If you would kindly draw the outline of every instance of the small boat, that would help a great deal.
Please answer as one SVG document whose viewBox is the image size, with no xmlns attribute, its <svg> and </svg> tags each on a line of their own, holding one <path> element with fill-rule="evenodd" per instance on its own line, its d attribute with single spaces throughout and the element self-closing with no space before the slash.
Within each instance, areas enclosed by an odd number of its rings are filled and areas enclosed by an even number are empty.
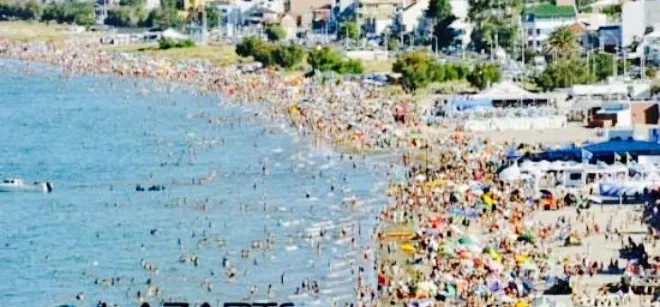
<svg viewBox="0 0 660 307">
<path fill-rule="evenodd" d="M 25 183 L 22 179 L 4 179 L 0 184 L 0 192 L 40 192 L 49 193 L 53 190 L 51 182 L 36 182 L 29 184 Z"/>
</svg>

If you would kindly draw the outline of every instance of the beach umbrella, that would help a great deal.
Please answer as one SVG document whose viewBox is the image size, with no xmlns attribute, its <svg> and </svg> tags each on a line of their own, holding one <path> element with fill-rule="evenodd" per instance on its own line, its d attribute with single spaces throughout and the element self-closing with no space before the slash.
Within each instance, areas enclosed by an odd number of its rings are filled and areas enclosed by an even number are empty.
<svg viewBox="0 0 660 307">
<path fill-rule="evenodd" d="M 455 286 L 450 284 L 446 286 L 446 290 L 445 291 L 448 297 L 455 297 L 457 293 Z"/>
<path fill-rule="evenodd" d="M 408 243 L 405 243 L 401 245 L 401 250 L 407 253 L 412 253 L 416 252 L 416 250 L 414 246 L 412 244 Z"/>
<path fill-rule="evenodd" d="M 529 307 L 529 304 L 526 302 L 528 301 L 520 300 L 513 306 L 518 307 Z"/>
<path fill-rule="evenodd" d="M 439 253 L 441 257 L 446 258 L 454 258 L 456 257 L 456 253 L 454 249 L 451 247 L 447 245 L 443 245 L 440 249 Z"/>
<path fill-rule="evenodd" d="M 521 173 L 519 167 L 515 164 L 503 170 L 499 173 L 499 178 L 501 181 L 508 182 L 520 180 L 521 176 Z"/>
</svg>

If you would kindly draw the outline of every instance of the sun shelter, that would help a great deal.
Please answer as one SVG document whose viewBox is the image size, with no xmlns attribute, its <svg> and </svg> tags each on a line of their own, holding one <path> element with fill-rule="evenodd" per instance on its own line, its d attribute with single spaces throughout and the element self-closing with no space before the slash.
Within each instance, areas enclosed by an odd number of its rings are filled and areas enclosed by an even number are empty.
<svg viewBox="0 0 660 307">
<path fill-rule="evenodd" d="M 474 99 L 490 99 L 494 107 L 511 107 L 534 106 L 539 106 L 548 105 L 549 101 L 548 97 L 538 94 L 530 92 L 520 87 L 511 81 L 503 81 L 489 88 L 474 96 Z"/>
</svg>

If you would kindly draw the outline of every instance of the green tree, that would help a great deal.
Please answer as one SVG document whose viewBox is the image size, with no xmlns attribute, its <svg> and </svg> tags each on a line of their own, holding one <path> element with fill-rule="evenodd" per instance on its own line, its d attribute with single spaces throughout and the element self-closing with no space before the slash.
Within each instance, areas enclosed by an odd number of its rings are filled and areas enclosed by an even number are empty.
<svg viewBox="0 0 660 307">
<path fill-rule="evenodd" d="M 256 50 L 262 48 L 265 44 L 265 42 L 255 36 L 248 36 L 236 45 L 235 51 L 239 56 L 244 57 L 248 57 L 253 56 Z"/>
<path fill-rule="evenodd" d="M 394 64 L 393 65 L 393 71 L 401 74 L 401 84 L 406 91 L 414 92 L 418 89 L 425 87 L 431 80 L 429 77 L 429 72 L 430 68 L 433 68 L 433 62 L 428 53 L 421 51 L 414 52 L 411 52 L 398 55 Z"/>
<path fill-rule="evenodd" d="M 273 59 L 276 64 L 284 68 L 290 68 L 295 66 L 302 62 L 305 53 L 302 47 L 294 44 L 289 44 L 287 45 L 281 44 L 274 48 L 273 53 Z"/>
<path fill-rule="evenodd" d="M 398 49 L 398 45 L 399 41 L 396 39 L 388 39 L 387 44 L 387 50 L 392 51 Z"/>
<path fill-rule="evenodd" d="M 119 1 L 120 6 L 128 6 L 138 8 L 142 8 L 145 6 L 146 2 L 146 0 L 120 0 L 120 3 Z"/>
<path fill-rule="evenodd" d="M 456 16 L 451 15 L 436 21 L 434 28 L 434 33 L 436 41 L 431 40 L 433 50 L 436 48 L 440 50 L 449 46 L 453 44 L 457 35 L 457 34 L 453 28 L 451 28 L 451 24 L 456 20 Z"/>
<path fill-rule="evenodd" d="M 620 4 L 614 4 L 616 5 L 612 5 L 604 7 L 601 11 L 604 14 L 611 20 L 619 20 L 621 16 L 622 12 L 622 5 Z"/>
<path fill-rule="evenodd" d="M 446 77 L 446 72 L 447 66 L 433 62 L 433 63 L 429 64 L 429 66 L 428 71 L 431 82 L 443 82 L 447 80 Z"/>
<path fill-rule="evenodd" d="M 30 0 L 25 3 L 25 18 L 31 20 L 40 20 L 41 17 L 43 13 L 43 6 L 39 3 L 38 2 L 33 0 Z"/>
<path fill-rule="evenodd" d="M 108 15 L 105 21 L 105 24 L 114 26 L 119 27 L 134 27 L 138 25 L 145 17 L 144 11 L 140 8 L 127 6 L 121 6 L 113 9 L 108 10 Z"/>
<path fill-rule="evenodd" d="M 59 23 L 73 23 L 84 26 L 92 25 L 95 23 L 94 16 L 94 8 L 92 3 L 85 3 L 75 1 L 77 2 L 67 2 L 59 4 L 55 3 L 51 3 L 44 9 L 42 17 L 43 21 L 55 21 Z"/>
<path fill-rule="evenodd" d="M 453 15 L 449 1 L 445 0 L 431 0 L 426 11 L 426 17 L 433 20 L 433 31 L 435 38 L 428 40 L 434 50 L 435 48 L 442 49 L 452 44 L 456 36 L 455 31 L 450 26 L 457 18 Z"/>
<path fill-rule="evenodd" d="M 314 71 L 340 71 L 343 63 L 343 58 L 341 54 L 337 51 L 328 47 L 324 47 L 309 51 L 307 61 Z"/>
<path fill-rule="evenodd" d="M 351 20 L 352 21 L 346 21 L 340 24 L 340 25 L 337 31 L 338 39 L 342 39 L 346 38 L 354 40 L 354 39 L 358 39 L 360 35 L 360 30 L 357 23 L 356 22 Z"/>
<path fill-rule="evenodd" d="M 26 2 L 19 2 L 12 0 L 4 0 L 0 2 L 0 20 L 12 19 L 27 20 L 39 20 L 42 14 L 43 10 L 42 6 L 38 3 L 33 0 L 30 0 Z"/>
<path fill-rule="evenodd" d="M 182 25 L 183 21 L 179 14 L 177 7 L 177 0 L 161 0 L 161 7 L 151 11 L 146 19 L 142 24 L 142 26 L 151 27 L 170 28 L 168 27 L 176 28 Z"/>
<path fill-rule="evenodd" d="M 269 41 L 279 41 L 285 38 L 286 38 L 287 34 L 286 32 L 281 26 L 277 25 L 270 25 L 265 28 L 265 33 Z"/>
<path fill-rule="evenodd" d="M 565 26 L 557 29 L 552 32 L 549 37 L 547 42 L 547 46 L 545 51 L 547 56 L 555 58 L 560 57 L 572 56 L 578 46 L 577 41 L 575 36 L 569 27 Z"/>
<path fill-rule="evenodd" d="M 468 19 L 475 25 L 471 35 L 473 43 L 478 50 L 490 50 L 491 46 L 498 45 L 512 52 L 515 44 L 519 44 L 518 36 L 519 30 L 518 26 L 522 8 L 522 0 L 468 0 Z"/>
<path fill-rule="evenodd" d="M 426 11 L 426 17 L 430 19 L 441 19 L 452 15 L 450 3 L 446 0 L 430 0 L 428 7 Z"/>
<path fill-rule="evenodd" d="M 357 59 L 350 59 L 345 61 L 341 64 L 341 69 L 340 73 L 345 74 L 362 74 L 364 70 L 363 62 Z"/>
<path fill-rule="evenodd" d="M 593 59 L 589 60 L 594 62 L 590 65 L 594 68 L 592 74 L 594 74 L 597 81 L 605 80 L 608 77 L 613 75 L 613 67 L 614 59 L 612 54 L 601 52 L 603 53 L 598 53 L 593 56 Z"/>
<path fill-rule="evenodd" d="M 206 6 L 205 10 L 206 12 L 207 23 L 208 27 L 213 28 L 215 28 L 219 26 L 219 21 L 222 17 L 222 15 L 221 11 L 214 6 Z"/>
<path fill-rule="evenodd" d="M 590 83 L 594 80 L 587 72 L 587 65 L 582 59 L 575 57 L 570 57 L 566 58 L 561 58 L 547 66 L 545 70 L 535 79 L 538 86 L 545 90 L 552 90 L 558 88 L 567 88 L 577 84 L 586 84 Z"/>
<path fill-rule="evenodd" d="M 265 67 L 271 66 L 275 65 L 274 52 L 275 49 L 273 45 L 269 44 L 262 44 L 257 46 L 253 51 L 252 56 L 254 60 L 261 63 Z"/>
<path fill-rule="evenodd" d="M 480 89 L 485 89 L 490 85 L 494 83 L 499 82 L 501 78 L 501 72 L 499 68 L 495 65 L 491 63 L 483 63 L 475 66 L 471 72 L 467 77 L 467 80 L 474 86 Z"/>
</svg>

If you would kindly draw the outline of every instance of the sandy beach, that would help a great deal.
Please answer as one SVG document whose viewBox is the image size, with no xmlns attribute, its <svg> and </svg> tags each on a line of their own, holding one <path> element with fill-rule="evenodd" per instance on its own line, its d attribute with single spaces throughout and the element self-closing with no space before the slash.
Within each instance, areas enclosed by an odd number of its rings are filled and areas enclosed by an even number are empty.
<svg viewBox="0 0 660 307">
<path fill-rule="evenodd" d="M 621 249 L 633 241 L 636 249 L 643 242 L 649 255 L 657 254 L 655 242 L 642 218 L 640 206 L 593 206 L 588 209 L 578 209 L 574 206 L 552 211 L 542 210 L 539 197 L 523 182 L 506 182 L 498 177 L 498 171 L 506 165 L 505 151 L 513 144 L 557 144 L 598 139 L 594 131 L 576 126 L 540 131 L 501 131 L 481 133 L 465 133 L 452 128 L 430 128 L 423 123 L 420 106 L 408 96 L 390 96 L 386 90 L 355 81 L 341 80 L 326 83 L 299 77 L 290 78 L 279 72 L 266 69 L 257 72 L 245 71 L 243 66 L 220 67 L 204 61 L 172 61 L 101 49 L 95 42 L 70 40 L 62 44 L 26 43 L 5 40 L 0 42 L 3 56 L 57 65 L 74 74 L 103 74 L 151 79 L 166 86 L 171 82 L 185 83 L 201 90 L 220 94 L 239 104 L 264 104 L 270 112 L 257 115 L 267 120 L 284 119 L 298 135 L 329 143 L 347 152 L 387 152 L 403 156 L 401 163 L 408 173 L 404 181 L 390 183 L 387 202 L 378 216 L 379 224 L 374 234 L 374 246 L 357 253 L 364 265 L 374 265 L 378 285 L 365 283 L 362 266 L 356 270 L 355 305 L 362 306 L 416 305 L 421 306 L 532 306 L 553 281 L 564 280 L 571 286 L 573 294 L 548 294 L 547 298 L 575 306 L 592 306 L 605 285 L 618 283 L 625 272 L 633 272 L 636 266 L 621 257 Z M 650 295 L 635 297 L 615 290 L 618 306 L 648 306 Z M 612 270 L 602 268 L 616 260 L 618 265 Z M 421 160 L 421 155 L 432 156 Z"/>
</svg>

